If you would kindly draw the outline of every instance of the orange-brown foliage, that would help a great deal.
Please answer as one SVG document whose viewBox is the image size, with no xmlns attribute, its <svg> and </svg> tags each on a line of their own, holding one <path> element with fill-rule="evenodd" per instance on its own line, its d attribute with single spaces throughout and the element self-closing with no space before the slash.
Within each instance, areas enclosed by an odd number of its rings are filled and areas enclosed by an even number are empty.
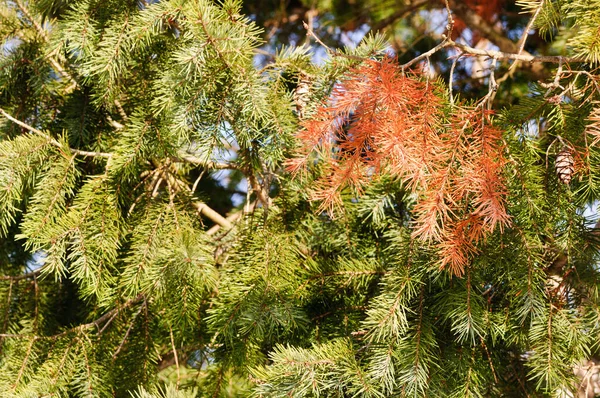
<svg viewBox="0 0 600 398">
<path fill-rule="evenodd" d="M 387 59 L 382 62 L 367 61 L 334 88 L 329 104 L 318 109 L 315 116 L 304 123 L 304 127 L 298 134 L 301 146 L 297 157 L 288 162 L 288 171 L 297 172 L 309 167 L 312 154 L 316 154 L 324 170 L 324 177 L 317 181 L 312 198 L 321 201 L 322 209 L 332 211 L 340 201 L 340 191 L 348 185 L 359 189 L 383 171 L 401 179 L 409 189 L 418 194 L 419 199 L 414 209 L 414 237 L 437 244 L 441 254 L 442 267 L 449 267 L 453 274 L 461 275 L 472 254 L 476 252 L 476 244 L 498 227 L 502 228 L 508 221 L 504 203 L 505 190 L 502 169 L 505 163 L 500 131 L 490 123 L 489 118 L 481 109 L 449 106 L 434 84 L 402 73 L 395 61 Z M 451 116 L 446 115 L 447 110 L 451 110 Z"/>
</svg>

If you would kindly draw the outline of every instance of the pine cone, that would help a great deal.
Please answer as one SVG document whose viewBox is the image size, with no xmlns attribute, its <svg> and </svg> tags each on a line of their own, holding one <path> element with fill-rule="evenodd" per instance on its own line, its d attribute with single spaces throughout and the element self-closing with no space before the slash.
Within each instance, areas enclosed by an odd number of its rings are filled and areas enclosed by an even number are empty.
<svg viewBox="0 0 600 398">
<path fill-rule="evenodd" d="M 556 171 L 558 178 L 561 182 L 565 184 L 569 184 L 571 180 L 574 173 L 574 159 L 572 154 L 571 149 L 565 146 L 561 150 L 558 154 L 555 161 L 555 165 Z"/>
<path fill-rule="evenodd" d="M 298 84 L 295 91 L 293 95 L 293 100 L 295 104 L 298 117 L 302 119 L 304 115 L 304 110 L 309 101 L 310 97 L 311 82 L 310 78 L 307 74 L 303 73 L 299 77 Z"/>
</svg>

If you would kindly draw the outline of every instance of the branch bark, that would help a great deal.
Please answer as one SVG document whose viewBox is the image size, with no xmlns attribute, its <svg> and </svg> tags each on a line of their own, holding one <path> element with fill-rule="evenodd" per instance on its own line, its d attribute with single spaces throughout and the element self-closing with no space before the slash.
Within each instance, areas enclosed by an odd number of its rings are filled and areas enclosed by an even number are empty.
<svg viewBox="0 0 600 398">
<path fill-rule="evenodd" d="M 134 298 L 130 299 L 121 305 L 107 312 L 92 322 L 76 326 L 57 334 L 49 336 L 40 336 L 32 334 L 0 334 L 0 338 L 4 338 L 45 339 L 55 339 L 66 335 L 72 332 L 79 330 L 81 331 L 95 327 L 101 331 L 105 331 L 105 328 L 99 329 L 102 324 L 108 321 L 121 311 L 143 300 L 145 295 L 140 294 Z"/>
<path fill-rule="evenodd" d="M 50 144 L 58 148 L 69 151 L 77 155 L 88 157 L 98 157 L 111 158 L 112 154 L 108 153 L 87 151 L 75 149 L 66 146 L 62 144 L 51 136 L 15 118 L 6 112 L 4 109 L 0 108 L 0 113 L 6 118 L 12 122 L 18 125 L 35 134 L 47 139 Z"/>
<path fill-rule="evenodd" d="M 179 161 L 184 161 L 201 166 L 208 169 L 222 170 L 233 169 L 240 169 L 237 165 L 228 162 L 224 163 L 220 163 L 209 161 L 204 160 L 200 158 L 182 151 L 178 153 L 179 157 L 172 160 Z"/>
<path fill-rule="evenodd" d="M 5 280 L 18 281 L 37 277 L 42 271 L 43 267 L 41 267 L 33 271 L 23 274 L 13 276 L 9 275 L 4 275 L 0 276 L 0 280 Z"/>
</svg>

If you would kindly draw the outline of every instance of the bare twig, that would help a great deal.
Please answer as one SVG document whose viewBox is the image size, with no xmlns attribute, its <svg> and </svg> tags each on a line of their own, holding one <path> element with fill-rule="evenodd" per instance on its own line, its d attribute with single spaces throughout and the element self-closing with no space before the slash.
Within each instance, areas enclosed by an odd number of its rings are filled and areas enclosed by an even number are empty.
<svg viewBox="0 0 600 398">
<path fill-rule="evenodd" d="M 490 58 L 495 58 L 498 60 L 518 60 L 526 62 L 536 63 L 583 63 L 587 62 L 584 58 L 580 57 L 549 56 L 536 56 L 529 54 L 520 54 L 505 52 L 494 50 L 488 50 L 478 49 L 459 43 L 449 40 L 448 45 L 459 49 L 468 54 L 486 56 Z"/>
<path fill-rule="evenodd" d="M 544 97 L 548 97 L 554 89 L 558 88 L 562 88 L 564 91 L 564 89 L 560 84 L 560 79 L 562 75 L 563 71 L 563 61 L 559 62 L 557 70 L 554 79 L 552 83 L 548 85 L 548 89 Z"/>
<path fill-rule="evenodd" d="M 114 100 L 114 103 L 119 114 L 124 121 L 126 121 L 128 120 L 128 116 L 124 110 L 119 100 Z"/>
<path fill-rule="evenodd" d="M 437 52 L 445 48 L 455 48 L 461 51 L 465 55 L 482 56 L 498 60 L 510 60 L 521 61 L 531 63 L 585 63 L 589 62 L 585 58 L 581 57 L 549 56 L 535 56 L 528 53 L 509 52 L 494 50 L 477 49 L 465 44 L 456 42 L 448 36 L 444 34 L 440 43 L 433 48 L 400 66 L 405 69 L 422 60 L 430 57 Z M 366 60 L 366 58 L 345 54 L 329 47 L 324 43 L 315 34 L 311 29 L 307 34 L 312 35 L 318 43 L 334 56 L 339 56 L 362 61 Z M 451 31 L 453 21 L 449 13 L 449 34 Z M 511 43 L 513 48 L 516 44 L 509 40 L 505 39 Z M 308 25 L 304 23 L 304 27 L 308 30 Z"/>
<path fill-rule="evenodd" d="M 219 163 L 211 161 L 207 161 L 193 155 L 187 153 L 181 150 L 178 154 L 179 158 L 177 158 L 172 160 L 179 161 L 184 161 L 198 165 L 202 166 L 208 169 L 222 170 L 231 169 L 239 169 L 239 167 L 235 164 L 227 162 L 225 163 Z"/>
<path fill-rule="evenodd" d="M 12 276 L 8 276 L 6 275 L 0 276 L 0 280 L 18 281 L 26 279 L 33 278 L 37 277 L 42 271 L 43 270 L 43 266 L 35 270 L 24 274 Z"/>
<path fill-rule="evenodd" d="M 314 32 L 307 24 L 303 22 L 303 26 L 307 31 L 307 35 L 312 36 L 315 40 L 318 43 L 329 53 L 334 56 L 342 57 L 354 60 L 360 61 L 364 61 L 365 58 L 344 53 L 337 50 L 331 48 L 324 43 Z"/>
<path fill-rule="evenodd" d="M 402 70 L 408 68 L 412 65 L 426 58 L 428 58 L 440 50 L 447 47 L 451 46 L 452 41 L 444 35 L 444 40 L 433 48 L 426 52 L 414 58 L 401 66 Z"/>
<path fill-rule="evenodd" d="M 176 366 L 177 377 L 176 386 L 179 387 L 181 377 L 180 374 L 180 369 L 178 356 L 177 351 L 175 347 L 175 345 L 173 333 L 171 325 L 169 325 L 170 338 Z"/>
<path fill-rule="evenodd" d="M 44 41 L 48 41 L 48 37 L 47 33 L 38 22 L 31 14 L 27 8 L 23 3 L 21 0 L 14 0 L 15 3 L 24 16 L 31 22 L 35 29 L 42 38 Z"/>
<path fill-rule="evenodd" d="M 452 13 L 448 0 L 444 0 L 444 2 L 447 14 L 446 36 L 450 38 L 452 37 L 452 33 L 454 25 L 454 20 L 452 16 Z"/>
<path fill-rule="evenodd" d="M 242 210 L 236 212 L 226 217 L 226 218 L 232 225 L 243 216 L 252 212 L 256 207 L 258 201 L 253 201 L 252 203 L 248 202 L 247 203 Z M 206 234 L 210 236 L 215 234 L 223 227 L 217 224 L 207 230 Z"/>
<path fill-rule="evenodd" d="M 0 113 L 9 120 L 33 133 L 34 133 L 48 140 L 49 143 L 54 146 L 64 150 L 67 150 L 77 155 L 88 157 L 98 157 L 111 158 L 112 154 L 108 153 L 100 152 L 85 151 L 67 147 L 49 135 L 15 118 L 9 114 L 0 107 Z"/>
<path fill-rule="evenodd" d="M 450 105 L 453 106 L 454 104 L 453 88 L 454 78 L 454 73 L 456 65 L 461 57 L 463 56 L 463 55 L 462 51 L 454 60 L 451 67 L 449 77 L 448 87 L 449 89 L 449 97 Z"/>
<path fill-rule="evenodd" d="M 489 110 L 490 108 L 498 88 L 498 85 L 495 79 L 495 72 L 497 64 L 497 59 L 493 58 L 490 68 L 489 83 L 489 87 L 488 92 L 480 101 L 478 106 L 482 106 L 485 110 L 486 106 Z"/>
<path fill-rule="evenodd" d="M 119 130 L 124 128 L 124 125 L 114 120 L 109 116 L 106 117 L 106 118 L 109 124 L 113 126 L 115 129 Z"/>
<path fill-rule="evenodd" d="M 518 43 L 518 50 L 517 54 L 521 54 L 522 53 L 529 35 L 529 31 L 532 29 L 535 22 L 543 7 L 544 3 L 545 0 L 541 0 L 537 8 L 526 27 L 521 38 L 520 39 Z"/>
</svg>

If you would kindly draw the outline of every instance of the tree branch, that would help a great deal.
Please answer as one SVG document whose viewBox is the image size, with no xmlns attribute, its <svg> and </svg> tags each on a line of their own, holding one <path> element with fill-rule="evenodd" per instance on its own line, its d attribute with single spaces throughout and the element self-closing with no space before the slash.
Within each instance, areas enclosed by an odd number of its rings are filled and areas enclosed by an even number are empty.
<svg viewBox="0 0 600 398">
<path fill-rule="evenodd" d="M 66 90 L 68 94 L 80 85 L 75 78 L 67 71 L 53 55 L 49 55 L 47 58 L 54 69 L 71 84 Z M 47 43 L 49 42 L 49 38 L 47 32 L 37 21 L 25 6 L 21 0 L 15 0 L 15 3 L 26 18 L 29 19 L 40 37 Z M 123 108 L 119 100 L 114 100 L 114 103 L 118 112 L 125 122 L 129 119 Z"/>
<path fill-rule="evenodd" d="M 111 158 L 112 154 L 108 153 L 87 151 L 75 149 L 66 146 L 62 144 L 51 136 L 15 118 L 9 114 L 0 107 L 0 113 L 9 120 L 33 133 L 47 139 L 50 144 L 58 148 L 69 151 L 77 155 L 88 157 L 98 157 Z"/>
<path fill-rule="evenodd" d="M 0 280 L 3 280 L 18 281 L 31 278 L 35 278 L 36 277 L 42 272 L 43 266 L 35 270 L 24 274 L 12 276 L 10 275 L 4 275 L 0 276 Z"/>
<path fill-rule="evenodd" d="M 525 46 L 527 39 L 529 35 L 529 31 L 533 28 L 535 21 L 540 13 L 543 6 L 545 0 L 540 0 L 540 2 L 536 10 L 530 19 L 524 31 L 522 36 L 519 41 L 518 46 L 518 54 L 521 54 Z"/>
<path fill-rule="evenodd" d="M 238 170 L 239 166 L 229 162 L 223 163 L 219 163 L 211 161 L 207 161 L 193 155 L 187 153 L 183 151 L 178 151 L 179 158 L 175 158 L 172 160 L 179 161 L 184 161 L 201 166 L 208 169 L 223 170 L 230 169 L 234 169 Z"/>
<path fill-rule="evenodd" d="M 455 41 L 445 35 L 442 35 L 442 41 L 432 49 L 418 56 L 402 65 L 404 69 L 424 59 L 445 48 L 455 48 L 462 51 L 463 55 L 483 56 L 499 60 L 515 60 L 532 63 L 585 63 L 589 62 L 585 58 L 579 57 L 553 56 L 538 56 L 532 55 L 526 52 L 519 54 L 517 45 L 508 39 L 504 38 L 503 42 L 505 47 L 507 46 L 506 42 L 511 42 L 510 48 L 516 51 L 506 51 L 488 50 L 478 49 Z M 374 60 L 356 56 L 345 54 L 327 46 L 317 37 L 313 31 L 306 32 L 316 38 L 316 41 L 324 47 L 332 56 L 336 56 L 363 61 L 367 60 L 374 61 Z M 305 28 L 309 27 L 305 24 Z"/>
<path fill-rule="evenodd" d="M 105 328 L 99 329 L 101 324 L 108 321 L 121 311 L 139 302 L 145 297 L 142 293 L 137 296 L 127 301 L 120 306 L 109 311 L 100 317 L 93 321 L 85 324 L 79 325 L 54 335 L 48 336 L 39 336 L 31 334 L 0 334 L 0 337 L 5 338 L 22 338 L 43 339 L 55 339 L 61 337 L 78 330 L 82 331 L 88 329 L 95 327 L 101 331 L 105 331 Z"/>
<path fill-rule="evenodd" d="M 29 19 L 38 34 L 43 40 L 45 43 L 49 42 L 49 38 L 46 30 L 42 27 L 25 6 L 21 0 L 15 0 L 15 3 L 20 10 L 27 19 Z M 62 66 L 54 56 L 50 55 L 47 58 L 48 60 L 56 71 L 71 84 L 67 89 L 67 92 L 70 92 L 77 87 L 78 83 L 76 81 Z"/>
</svg>

